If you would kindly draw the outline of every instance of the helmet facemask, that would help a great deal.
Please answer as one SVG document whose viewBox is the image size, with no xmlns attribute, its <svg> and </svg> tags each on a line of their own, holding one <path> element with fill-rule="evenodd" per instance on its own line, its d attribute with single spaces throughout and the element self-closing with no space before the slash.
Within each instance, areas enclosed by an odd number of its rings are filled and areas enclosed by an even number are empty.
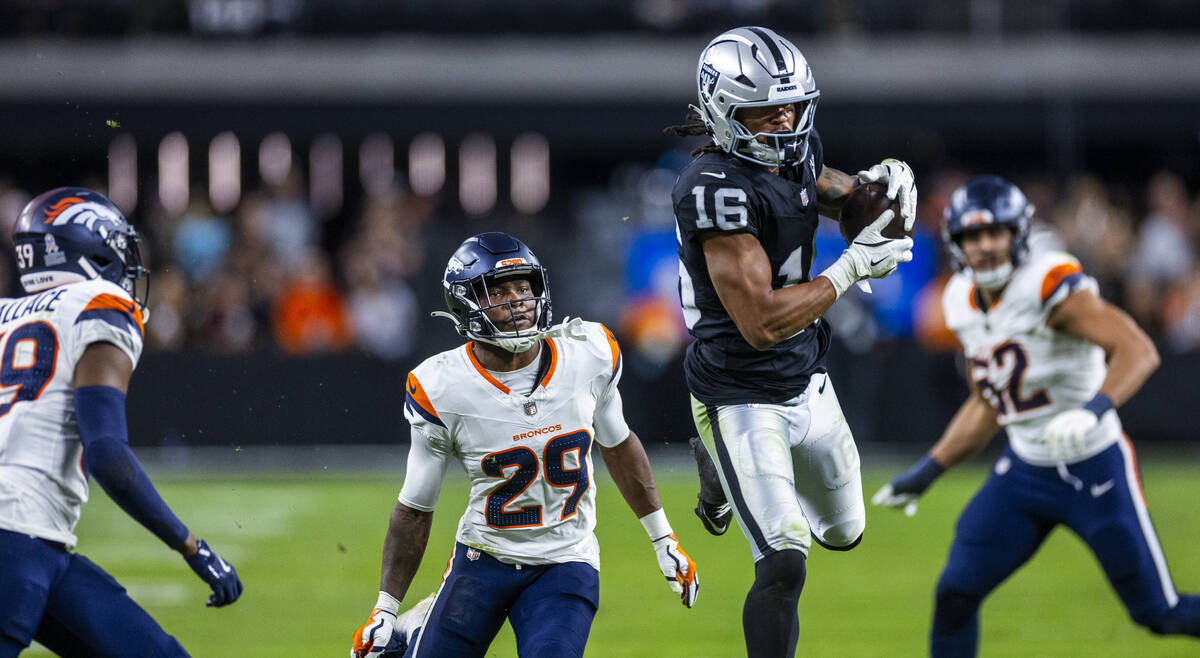
<svg viewBox="0 0 1200 658">
<path fill-rule="evenodd" d="M 812 129 L 819 92 L 814 92 L 809 97 L 791 103 L 795 108 L 793 128 L 790 132 L 763 132 L 753 133 L 737 118 L 738 110 L 750 107 L 773 107 L 787 103 L 747 103 L 732 106 L 729 124 L 734 131 L 731 154 L 758 164 L 772 167 L 792 165 L 806 160 L 810 151 L 808 136 Z"/>
<path fill-rule="evenodd" d="M 1034 208 L 1015 185 L 997 176 L 986 175 L 972 178 L 953 192 L 945 211 L 942 232 L 943 242 L 949 252 L 954 269 L 967 275 L 983 290 L 995 290 L 1004 286 L 1011 278 L 1016 267 L 1020 266 L 1028 256 L 1028 241 Z M 964 236 L 974 231 L 1001 225 L 1010 230 L 1011 238 L 1008 261 L 986 271 L 973 271 L 960 242 Z"/>
<path fill-rule="evenodd" d="M 1020 264 L 1027 252 L 1027 236 L 1016 227 L 1009 224 L 1000 224 L 1008 229 L 1011 237 L 1008 259 L 1003 263 L 989 270 L 978 271 L 970 267 L 969 262 L 960 242 L 964 235 L 969 234 L 971 230 L 960 231 L 954 234 L 945 236 L 945 240 L 949 247 L 953 266 L 971 278 L 980 289 L 990 291 L 999 289 L 1006 285 L 1011 278 L 1016 266 Z M 972 230 L 980 230 L 980 226 Z"/>
<path fill-rule="evenodd" d="M 533 347 L 550 325 L 552 314 L 545 271 L 541 267 L 524 265 L 493 272 L 450 284 L 447 294 L 459 301 L 467 310 L 466 317 L 456 317 L 460 333 L 474 340 L 494 345 L 514 353 L 524 352 Z M 497 281 L 514 277 L 523 278 L 529 282 L 531 296 L 518 299 L 492 300 L 489 290 Z M 532 301 L 534 305 L 530 327 L 523 329 L 517 327 L 517 315 L 527 312 L 516 307 Z M 513 330 L 502 331 L 487 313 L 507 313 L 512 322 Z"/>
</svg>

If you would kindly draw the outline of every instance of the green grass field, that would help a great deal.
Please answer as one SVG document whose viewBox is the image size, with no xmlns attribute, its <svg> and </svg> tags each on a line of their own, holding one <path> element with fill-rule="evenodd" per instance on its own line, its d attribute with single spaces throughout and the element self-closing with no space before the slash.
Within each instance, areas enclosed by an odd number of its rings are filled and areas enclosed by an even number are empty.
<svg viewBox="0 0 1200 658">
<path fill-rule="evenodd" d="M 346 656 L 351 632 L 363 622 L 376 598 L 381 544 L 401 476 L 358 478 L 324 471 L 289 475 L 156 474 L 155 480 L 164 496 L 190 527 L 236 565 L 247 590 L 235 606 L 219 610 L 204 608 L 207 589 L 177 556 L 128 518 L 96 486 L 79 527 L 79 550 L 110 571 L 194 656 Z M 684 466 L 673 467 L 654 458 L 664 503 L 684 546 L 699 564 L 702 587 L 696 608 L 686 611 L 663 583 L 644 532 L 605 474 L 597 475 L 601 517 L 597 532 L 602 547 L 601 608 L 591 632 L 588 657 L 718 657 L 743 655 L 740 608 L 753 573 L 746 542 L 735 528 L 721 539 L 707 536 L 692 515 L 695 476 Z M 919 656 L 925 653 L 934 584 L 946 555 L 955 518 L 984 476 L 982 463 L 947 474 L 934 488 L 915 518 L 870 507 L 864 544 L 848 554 L 814 548 L 800 611 L 802 656 Z M 1086 548 L 1068 531 L 1059 530 L 1032 561 L 984 605 L 982 628 L 982 656 L 1200 656 L 1200 642 L 1156 637 L 1132 625 Z M 1200 516 L 1194 507 L 1197 472 L 1194 463 L 1163 461 L 1143 463 L 1148 499 L 1178 589 L 1200 591 Z M 429 548 L 407 605 L 436 588 L 465 499 L 465 480 L 452 475 L 444 488 Z M 516 656 L 514 641 L 506 625 L 488 656 Z M 863 473 L 867 497 L 893 473 L 879 468 Z"/>
</svg>

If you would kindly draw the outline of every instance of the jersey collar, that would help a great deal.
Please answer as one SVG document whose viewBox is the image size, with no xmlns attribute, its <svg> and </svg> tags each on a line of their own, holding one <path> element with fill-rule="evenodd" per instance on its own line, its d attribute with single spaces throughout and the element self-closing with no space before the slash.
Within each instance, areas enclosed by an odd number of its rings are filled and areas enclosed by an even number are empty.
<svg viewBox="0 0 1200 658">
<path fill-rule="evenodd" d="M 510 389 L 490 374 L 479 362 L 473 353 L 474 340 L 465 345 L 466 354 L 469 361 L 479 375 L 505 395 L 512 393 Z M 541 343 L 548 349 L 549 359 L 543 359 L 544 363 L 548 361 L 548 365 L 544 366 L 545 370 L 539 380 L 539 385 L 544 388 L 548 386 L 556 370 L 558 358 L 557 348 L 553 339 L 546 339 Z"/>
</svg>

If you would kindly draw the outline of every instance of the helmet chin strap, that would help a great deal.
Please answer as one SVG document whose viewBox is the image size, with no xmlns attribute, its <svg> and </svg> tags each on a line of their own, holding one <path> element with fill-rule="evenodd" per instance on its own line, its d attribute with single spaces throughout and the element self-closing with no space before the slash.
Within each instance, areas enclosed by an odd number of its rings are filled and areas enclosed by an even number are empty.
<svg viewBox="0 0 1200 658">
<path fill-rule="evenodd" d="M 1011 277 L 1014 269 L 1011 260 L 995 268 L 981 272 L 971 269 L 970 274 L 976 285 L 985 290 L 994 290 L 999 288 L 1006 284 Z"/>
<path fill-rule="evenodd" d="M 560 337 L 576 340 L 586 340 L 582 319 L 566 317 L 563 321 L 544 331 L 538 331 L 528 335 L 520 336 L 514 336 L 502 334 L 494 337 L 470 336 L 473 340 L 494 345 L 513 353 L 522 353 L 530 349 L 540 341 L 547 338 Z M 453 314 L 443 311 L 432 311 L 431 317 L 446 317 L 455 323 L 457 329 L 461 335 L 470 335 Z"/>
</svg>

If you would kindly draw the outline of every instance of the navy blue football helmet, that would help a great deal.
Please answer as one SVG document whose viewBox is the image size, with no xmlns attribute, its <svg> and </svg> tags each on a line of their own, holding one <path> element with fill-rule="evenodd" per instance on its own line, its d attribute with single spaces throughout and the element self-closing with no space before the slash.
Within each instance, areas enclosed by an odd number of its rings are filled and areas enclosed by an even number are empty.
<svg viewBox="0 0 1200 658">
<path fill-rule="evenodd" d="M 961 236 L 974 230 L 993 225 L 1001 225 L 1011 229 L 1013 236 L 1009 264 L 996 276 L 1004 281 L 979 281 L 982 272 L 974 276 L 979 284 L 997 284 L 1007 281 L 1013 268 L 1021 264 L 1028 252 L 1028 240 L 1034 208 L 1017 186 L 998 176 L 986 175 L 972 178 L 952 193 L 949 205 L 945 208 L 945 220 L 942 233 L 943 241 L 951 256 L 951 261 L 956 271 L 970 269 L 959 243 Z"/>
<path fill-rule="evenodd" d="M 144 308 L 147 300 L 136 298 L 135 283 L 142 278 L 147 278 L 146 296 L 148 293 L 148 271 L 142 264 L 139 247 L 140 236 L 111 201 L 100 193 L 80 187 L 63 187 L 48 191 L 31 200 L 22 211 L 13 228 L 13 239 L 21 285 L 28 294 L 65 284 L 100 278 L 119 284 Z"/>
<path fill-rule="evenodd" d="M 524 243 L 503 232 L 487 232 L 470 237 L 461 244 L 449 260 L 443 277 L 444 297 L 450 313 L 438 312 L 434 314 L 449 316 L 453 320 L 460 335 L 518 352 L 528 349 L 539 336 L 550 327 L 552 316 L 551 300 L 546 272 L 535 255 Z M 511 314 L 513 301 L 492 301 L 488 294 L 488 287 L 495 279 L 521 275 L 529 281 L 536 307 L 533 325 L 530 329 L 505 332 L 498 329 L 486 315 L 486 311 L 505 306 Z"/>
</svg>

